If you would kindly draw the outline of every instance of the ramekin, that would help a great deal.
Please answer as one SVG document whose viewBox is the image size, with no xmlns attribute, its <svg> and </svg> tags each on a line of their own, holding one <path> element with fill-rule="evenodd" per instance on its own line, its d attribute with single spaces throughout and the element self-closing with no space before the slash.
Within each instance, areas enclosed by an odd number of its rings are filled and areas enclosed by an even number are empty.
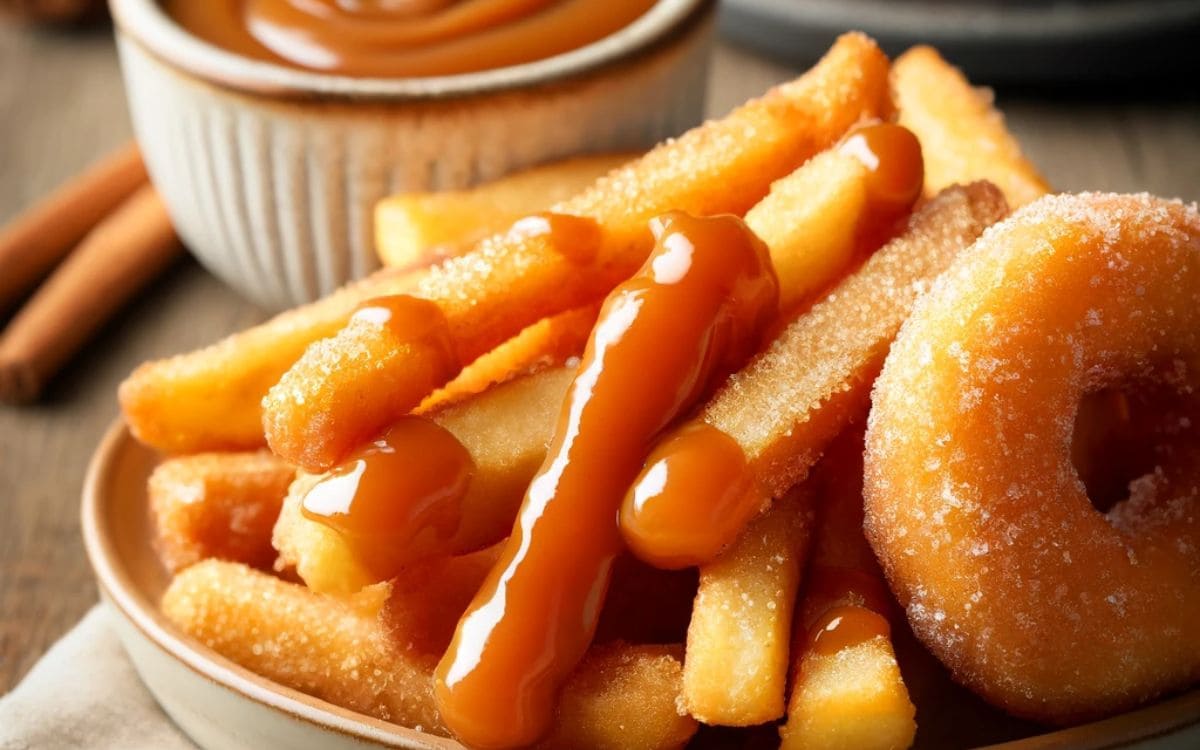
<svg viewBox="0 0 1200 750">
<path fill-rule="evenodd" d="M 240 56 L 199 40 L 170 19 L 155 0 L 110 0 L 132 121 L 151 176 L 186 244 L 206 267 L 258 304 L 273 310 L 313 300 L 378 267 L 371 226 L 374 203 L 388 195 L 405 191 L 461 188 L 526 166 L 577 153 L 644 148 L 697 124 L 703 115 L 714 0 L 661 0 L 631 25 L 590 45 L 540 61 L 482 72 L 439 77 L 398 79 L 356 78 L 304 71 Z"/>
</svg>

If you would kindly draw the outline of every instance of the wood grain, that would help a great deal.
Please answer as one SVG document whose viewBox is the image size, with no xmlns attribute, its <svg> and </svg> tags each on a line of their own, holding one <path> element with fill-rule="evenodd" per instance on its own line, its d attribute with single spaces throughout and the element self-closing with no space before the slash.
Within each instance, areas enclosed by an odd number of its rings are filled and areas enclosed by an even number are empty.
<svg viewBox="0 0 1200 750">
<path fill-rule="evenodd" d="M 42 403 L 24 408 L 0 408 L 0 694 L 10 688 L 51 644 L 80 617 L 97 598 L 82 548 L 77 521 L 79 492 L 87 461 L 104 428 L 116 415 L 115 388 L 122 377 L 140 361 L 198 346 L 263 318 L 262 313 L 233 294 L 193 262 L 176 269 L 109 325 L 53 382 Z M 0 222 L 16 214 L 20 208 L 130 136 L 130 131 L 110 31 L 37 33 L 20 27 L 0 26 Z M 1200 105 L 1195 101 L 1109 102 L 1002 96 L 1000 102 L 1028 151 L 1054 184 L 1063 189 L 1142 190 L 1194 200 L 1200 197 Z M 710 111 L 719 113 L 794 73 L 737 48 L 720 47 L 714 62 L 710 90 Z"/>
</svg>

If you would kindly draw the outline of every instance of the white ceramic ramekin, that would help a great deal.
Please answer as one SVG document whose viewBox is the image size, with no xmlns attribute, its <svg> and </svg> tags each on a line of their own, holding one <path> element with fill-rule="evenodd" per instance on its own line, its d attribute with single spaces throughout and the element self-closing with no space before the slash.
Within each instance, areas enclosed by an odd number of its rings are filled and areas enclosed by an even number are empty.
<svg viewBox="0 0 1200 750">
<path fill-rule="evenodd" d="M 110 610 L 120 638 L 143 681 L 179 727 L 204 750 L 257 750 L 261 748 L 293 748 L 297 750 L 358 750 L 392 748 L 415 750 L 465 750 L 458 743 L 367 717 L 279 685 L 228 660 L 178 630 L 158 609 L 158 602 L 170 579 L 154 553 L 146 492 L 147 478 L 159 459 L 152 450 L 136 442 L 120 421 L 111 427 L 94 453 L 84 485 L 81 519 L 84 540 L 103 600 Z M 1094 723 L 1030 736 L 1016 741 L 987 746 L 991 750 L 1112 750 L 1116 748 L 1159 750 L 1197 746 L 1200 741 L 1200 688 L 1129 713 Z M 962 690 L 952 690 L 934 712 L 930 735 L 958 747 L 955 736 L 980 736 L 969 724 L 986 718 L 979 705 Z M 1018 723 L 1010 728 L 997 723 L 992 729 L 995 734 L 1013 736 L 1028 732 L 1030 725 Z"/>
<path fill-rule="evenodd" d="M 576 153 L 644 148 L 697 124 L 703 114 L 714 0 L 661 0 L 627 28 L 585 47 L 540 61 L 485 72 L 418 79 L 363 79 L 309 72 L 249 59 L 217 48 L 185 32 L 166 15 L 155 0 L 110 0 L 134 127 L 153 181 L 162 193 L 179 233 L 202 263 L 252 300 L 275 309 L 312 300 L 377 267 L 371 228 L 373 204 L 394 192 L 464 187 L 533 164 Z"/>
</svg>

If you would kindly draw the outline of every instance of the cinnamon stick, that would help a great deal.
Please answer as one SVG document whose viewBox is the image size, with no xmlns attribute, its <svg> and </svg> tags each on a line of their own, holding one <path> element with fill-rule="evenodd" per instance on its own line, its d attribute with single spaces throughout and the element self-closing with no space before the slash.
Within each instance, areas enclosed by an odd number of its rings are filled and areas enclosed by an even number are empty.
<svg viewBox="0 0 1200 750">
<path fill-rule="evenodd" d="M 0 230 L 0 313 L 5 312 L 41 278 L 66 256 L 93 227 L 147 181 L 147 173 L 136 144 L 130 143 L 92 166 L 38 202 Z"/>
<path fill-rule="evenodd" d="M 181 254 L 181 248 L 161 199 L 149 183 L 139 189 L 91 231 L 11 321 L 0 337 L 0 401 L 14 403 L 32 400 L 40 393 L 45 383 L 114 312 Z"/>
</svg>

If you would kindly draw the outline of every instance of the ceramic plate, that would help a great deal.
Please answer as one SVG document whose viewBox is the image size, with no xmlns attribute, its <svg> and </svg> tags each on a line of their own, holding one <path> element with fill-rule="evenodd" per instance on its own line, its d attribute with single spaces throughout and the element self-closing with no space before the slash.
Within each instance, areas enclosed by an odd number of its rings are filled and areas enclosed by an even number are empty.
<svg viewBox="0 0 1200 750">
<path fill-rule="evenodd" d="M 458 743 L 403 728 L 346 710 L 282 686 L 242 668 L 176 630 L 158 611 L 157 603 L 169 579 L 153 552 L 145 485 L 158 456 L 135 441 L 122 422 L 112 425 L 93 457 L 84 486 L 82 512 L 84 539 L 103 599 L 114 614 L 120 638 L 145 684 L 170 716 L 201 748 L 231 750 L 285 747 L 300 750 L 339 750 L 355 748 L 461 749 Z M 918 747 L 985 747 L 1007 750 L 1200 747 L 1200 689 L 1112 719 L 1064 730 L 1051 731 L 1007 718 L 949 682 L 930 657 L 923 656 L 932 668 L 921 670 L 921 679 L 909 683 L 918 704 L 931 707 L 919 713 Z M 721 746 L 720 735 L 708 735 L 704 746 Z"/>
</svg>

